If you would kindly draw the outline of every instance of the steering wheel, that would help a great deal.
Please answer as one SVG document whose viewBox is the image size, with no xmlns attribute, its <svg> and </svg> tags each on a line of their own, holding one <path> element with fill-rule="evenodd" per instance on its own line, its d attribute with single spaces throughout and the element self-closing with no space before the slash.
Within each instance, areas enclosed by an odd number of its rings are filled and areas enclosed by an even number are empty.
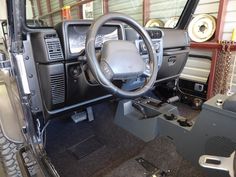
<svg viewBox="0 0 236 177">
<path fill-rule="evenodd" d="M 85 49 L 87 58 L 88 65 L 93 75 L 102 86 L 106 88 L 110 92 L 118 97 L 131 98 L 137 97 L 142 95 L 148 91 L 153 85 L 155 83 L 158 71 L 158 59 L 156 55 L 156 51 L 154 47 L 151 39 L 145 29 L 140 25 L 133 19 L 123 14 L 119 13 L 110 13 L 100 17 L 95 21 L 93 22 L 88 31 L 86 39 L 86 45 Z M 103 45 L 101 52 L 101 58 L 99 62 L 96 56 L 95 45 L 96 36 L 99 29 L 103 25 L 107 22 L 113 20 L 120 21 L 125 23 L 137 31 L 142 38 L 146 46 L 149 57 L 148 62 L 145 62 L 140 55 L 134 43 L 128 41 L 120 40 L 116 40 L 106 41 Z M 124 90 L 118 87 L 111 82 L 117 80 L 136 79 L 141 76 L 145 76 L 146 80 L 143 86 L 135 90 L 130 91 Z"/>
</svg>

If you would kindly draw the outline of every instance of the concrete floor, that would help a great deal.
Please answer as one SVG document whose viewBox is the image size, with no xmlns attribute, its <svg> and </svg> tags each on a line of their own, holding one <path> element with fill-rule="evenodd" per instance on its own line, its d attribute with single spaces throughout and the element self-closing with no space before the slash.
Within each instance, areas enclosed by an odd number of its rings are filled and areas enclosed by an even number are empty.
<svg viewBox="0 0 236 177">
<path fill-rule="evenodd" d="M 9 115 L 5 115 L 7 112 L 12 111 L 10 112 L 14 113 L 13 117 L 14 115 L 15 117 L 15 114 L 14 111 L 10 109 L 13 109 L 11 105 L 10 100 L 8 96 L 9 96 L 6 89 L 4 82 L 4 77 L 1 71 L 0 72 L 0 101 L 1 99 L 0 104 L 0 120 L 2 123 L 2 116 L 5 117 L 11 118 L 10 117 Z M 5 172 L 4 167 L 1 161 L 0 162 L 0 177 L 7 177 L 6 173 Z M 11 128 L 11 131 L 12 132 L 15 132 L 13 131 L 12 130 Z M 8 120 L 10 119 L 6 119 L 4 120 Z M 2 101 L 3 99 L 4 101 L 4 102 Z M 4 109 L 1 109 L 2 108 Z"/>
<path fill-rule="evenodd" d="M 4 174 L 4 169 L 2 163 L 0 163 L 0 176 L 2 177 L 6 177 L 5 172 Z M 0 83 L 3 82 L 3 78 L 1 74 L 0 75 Z"/>
</svg>

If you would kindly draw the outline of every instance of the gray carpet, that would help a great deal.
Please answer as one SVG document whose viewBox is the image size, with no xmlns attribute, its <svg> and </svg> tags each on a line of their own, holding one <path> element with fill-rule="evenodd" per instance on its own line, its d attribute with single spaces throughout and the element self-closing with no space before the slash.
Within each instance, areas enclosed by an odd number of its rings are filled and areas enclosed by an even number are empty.
<svg viewBox="0 0 236 177">
<path fill-rule="evenodd" d="M 194 167 L 188 162 L 181 157 L 176 151 L 174 144 L 168 138 L 164 137 L 160 137 L 147 144 L 143 150 L 138 155 L 131 159 L 125 162 L 108 174 L 107 173 L 106 177 L 146 177 L 146 170 L 134 159 L 141 157 L 142 157 L 146 160 L 154 165 L 158 168 L 165 171 L 169 171 L 169 173 L 167 173 L 167 176 L 172 177 L 205 177 L 204 173 L 201 170 Z"/>
<path fill-rule="evenodd" d="M 113 124 L 113 119 L 115 111 L 116 105 L 115 105 L 108 102 L 94 106 L 95 121 L 91 122 L 86 121 L 76 124 L 69 118 L 59 120 L 55 120 L 51 122 L 47 129 L 47 138 L 46 149 L 49 157 L 61 176 L 62 177 L 77 177 L 102 176 L 125 161 L 131 158 L 140 152 L 144 146 L 144 142 L 127 132 Z"/>
<path fill-rule="evenodd" d="M 108 102 L 94 106 L 95 121 L 91 122 L 86 121 L 76 124 L 69 118 L 57 120 L 53 120 L 47 128 L 47 139 L 46 148 L 48 155 L 61 177 L 105 177 L 144 177 L 145 169 L 135 161 L 135 157 L 142 157 L 149 161 L 162 170 L 171 170 L 170 176 L 183 177 L 201 177 L 203 176 L 201 172 L 193 167 L 176 153 L 174 144 L 168 138 L 158 138 L 147 144 L 129 133 L 118 127 L 113 123 L 113 119 L 115 112 L 116 104 Z"/>
</svg>

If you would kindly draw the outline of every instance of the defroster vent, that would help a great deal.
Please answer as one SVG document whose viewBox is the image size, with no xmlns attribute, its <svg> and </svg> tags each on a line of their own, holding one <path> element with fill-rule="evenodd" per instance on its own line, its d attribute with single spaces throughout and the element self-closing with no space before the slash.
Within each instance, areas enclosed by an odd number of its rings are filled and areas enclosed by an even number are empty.
<svg viewBox="0 0 236 177">
<path fill-rule="evenodd" d="M 64 102 L 65 100 L 65 79 L 64 74 L 53 74 L 55 75 L 51 75 L 50 78 L 51 91 L 52 99 L 52 104 L 59 104 Z"/>
<path fill-rule="evenodd" d="M 49 60 L 52 61 L 58 61 L 63 60 L 63 55 L 61 46 L 59 38 L 47 38 L 49 39 L 45 39 L 46 44 L 48 53 Z"/>
</svg>

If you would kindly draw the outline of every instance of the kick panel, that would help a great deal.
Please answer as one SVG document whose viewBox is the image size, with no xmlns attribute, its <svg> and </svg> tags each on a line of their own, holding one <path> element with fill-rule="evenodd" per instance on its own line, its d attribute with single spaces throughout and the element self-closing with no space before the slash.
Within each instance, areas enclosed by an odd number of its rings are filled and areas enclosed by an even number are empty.
<svg viewBox="0 0 236 177">
<path fill-rule="evenodd" d="M 45 104 L 47 109 L 50 110 L 63 107 L 65 103 L 65 82 L 64 67 L 62 63 L 56 63 L 58 64 L 48 65 L 39 64 L 38 68 L 40 80 L 41 87 L 44 99 Z"/>
</svg>

